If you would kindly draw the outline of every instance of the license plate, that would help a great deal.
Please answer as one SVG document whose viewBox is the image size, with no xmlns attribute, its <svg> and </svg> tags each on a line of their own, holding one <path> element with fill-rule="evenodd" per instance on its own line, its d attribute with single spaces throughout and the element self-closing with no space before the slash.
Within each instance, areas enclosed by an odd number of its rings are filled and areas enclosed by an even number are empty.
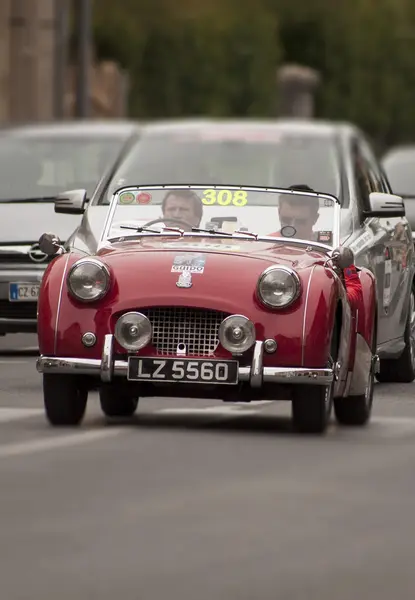
<svg viewBox="0 0 415 600">
<path fill-rule="evenodd" d="M 130 357 L 128 365 L 128 373 L 127 377 L 130 381 L 173 382 L 188 383 L 211 384 L 222 384 L 229 385 L 238 383 L 238 361 L 228 361 L 193 359 L 166 359 L 152 358 Z"/>
<path fill-rule="evenodd" d="M 28 301 L 37 302 L 39 294 L 40 286 L 39 284 L 12 283 L 10 282 L 9 289 L 9 300 L 14 302 L 15 301 Z"/>
</svg>

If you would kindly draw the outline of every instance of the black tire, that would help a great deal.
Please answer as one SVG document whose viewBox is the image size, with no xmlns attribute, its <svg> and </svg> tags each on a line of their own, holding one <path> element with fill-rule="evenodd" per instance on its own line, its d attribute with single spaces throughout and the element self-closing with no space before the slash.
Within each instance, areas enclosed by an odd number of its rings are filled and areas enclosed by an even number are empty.
<svg viewBox="0 0 415 600">
<path fill-rule="evenodd" d="M 100 403 L 102 411 L 107 417 L 128 417 L 133 415 L 136 411 L 138 404 L 138 397 L 131 396 L 124 391 L 119 391 L 111 386 L 100 388 L 99 393 Z"/>
<path fill-rule="evenodd" d="M 294 428 L 300 433 L 321 434 L 326 432 L 330 419 L 333 401 L 333 384 L 328 386 L 300 385 L 294 390 L 294 395 L 292 403 L 292 417 Z"/>
<path fill-rule="evenodd" d="M 292 419 L 294 428 L 300 433 L 319 434 L 325 433 L 329 424 L 333 405 L 333 400 L 335 380 L 330 385 L 326 386 L 306 385 L 300 385 L 296 386 L 293 392 L 292 407 Z M 331 342 L 331 349 L 328 364 L 333 368 L 337 360 L 339 341 L 337 323 L 333 327 Z"/>
<path fill-rule="evenodd" d="M 415 378 L 415 286 L 413 285 L 411 291 L 411 295 L 409 304 L 407 320 L 404 334 L 405 348 L 399 358 L 395 359 L 380 359 L 380 371 L 376 375 L 376 379 L 381 383 L 411 383 Z"/>
<path fill-rule="evenodd" d="M 367 424 L 370 418 L 372 410 L 373 402 L 375 378 L 374 365 L 372 360 L 365 393 L 360 395 L 334 398 L 334 409 L 336 420 L 340 425 L 349 426 L 363 426 Z M 372 341 L 372 356 L 376 354 L 377 346 L 377 315 L 375 315 L 374 329 L 374 337 Z"/>
<path fill-rule="evenodd" d="M 83 419 L 87 404 L 88 394 L 88 390 L 81 382 L 78 377 L 69 375 L 47 374 L 43 374 L 43 383 L 44 405 L 47 419 L 52 426 L 78 426 Z"/>
<path fill-rule="evenodd" d="M 340 397 L 334 399 L 334 410 L 336 419 L 339 424 L 347 426 L 363 426 L 367 424 L 370 418 L 372 410 L 374 390 L 374 382 L 375 378 L 372 366 L 368 379 L 368 382 L 365 394 L 354 396 Z"/>
</svg>

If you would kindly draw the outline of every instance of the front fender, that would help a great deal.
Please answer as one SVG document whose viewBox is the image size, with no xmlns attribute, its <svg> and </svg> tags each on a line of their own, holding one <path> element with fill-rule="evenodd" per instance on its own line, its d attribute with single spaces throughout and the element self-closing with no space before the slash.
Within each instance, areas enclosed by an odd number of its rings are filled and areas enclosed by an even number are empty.
<svg viewBox="0 0 415 600">
<path fill-rule="evenodd" d="M 339 279 L 332 270 L 321 265 L 314 265 L 308 281 L 306 292 L 305 307 L 302 328 L 302 366 L 307 367 L 323 368 L 327 365 L 327 361 L 330 351 L 331 338 L 336 317 L 336 311 L 342 296 Z"/>
<path fill-rule="evenodd" d="M 39 294 L 38 305 L 38 341 L 40 354 L 49 355 L 56 355 L 57 339 L 56 334 L 58 327 L 63 292 L 65 284 L 67 272 L 71 265 L 84 255 L 70 252 L 56 257 L 48 266 L 44 273 Z"/>
</svg>

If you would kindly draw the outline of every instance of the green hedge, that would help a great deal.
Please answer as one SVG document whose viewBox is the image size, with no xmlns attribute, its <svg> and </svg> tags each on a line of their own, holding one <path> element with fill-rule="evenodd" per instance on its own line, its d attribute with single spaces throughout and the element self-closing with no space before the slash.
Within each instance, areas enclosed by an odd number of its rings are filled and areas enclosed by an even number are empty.
<svg viewBox="0 0 415 600">
<path fill-rule="evenodd" d="M 168 0 L 96 0 L 94 8 L 94 31 L 98 57 L 114 58 L 129 70 L 131 78 L 130 109 L 131 116 L 143 119 L 205 115 L 224 116 L 274 116 L 277 101 L 276 70 L 284 62 L 296 62 L 317 68 L 324 79 L 317 98 L 317 115 L 322 117 L 351 120 L 366 130 L 380 146 L 415 139 L 415 5 L 402 0 L 316 0 L 311 4 L 292 0 L 177 0 L 174 4 Z"/>
</svg>

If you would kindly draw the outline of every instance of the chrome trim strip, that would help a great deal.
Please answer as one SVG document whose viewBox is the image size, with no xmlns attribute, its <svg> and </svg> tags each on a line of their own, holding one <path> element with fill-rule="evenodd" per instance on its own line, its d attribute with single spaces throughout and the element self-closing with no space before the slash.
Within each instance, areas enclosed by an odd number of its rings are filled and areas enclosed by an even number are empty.
<svg viewBox="0 0 415 600">
<path fill-rule="evenodd" d="M 305 338 L 306 324 L 308 304 L 309 292 L 311 284 L 312 277 L 315 269 L 317 265 L 314 265 L 312 268 L 307 286 L 305 302 L 302 331 L 302 338 L 301 343 L 302 349 L 301 360 L 301 364 L 304 365 L 305 355 Z"/>
<path fill-rule="evenodd" d="M 263 372 L 263 341 L 256 341 L 255 344 L 252 362 L 250 374 L 250 383 L 251 387 L 255 388 L 259 388 L 262 386 Z"/>
<path fill-rule="evenodd" d="M 102 355 L 101 366 L 100 372 L 101 380 L 109 383 L 112 379 L 114 370 L 113 349 L 113 334 L 106 334 L 104 340 Z"/>
<path fill-rule="evenodd" d="M 328 368 L 322 369 L 314 369 L 282 367 L 264 367 L 262 370 L 262 380 L 267 383 L 282 384 L 286 384 L 329 385 L 334 380 L 334 375 L 333 370 Z M 102 370 L 102 361 L 99 359 L 85 359 L 52 357 L 40 356 L 37 360 L 36 365 L 37 371 L 41 373 L 57 373 L 79 375 L 93 375 L 100 377 Z M 128 361 L 117 360 L 113 362 L 113 372 L 114 376 L 119 376 L 126 377 L 128 369 Z M 251 367 L 239 367 L 239 381 L 250 381 L 251 377 Z"/>
<path fill-rule="evenodd" d="M 71 252 L 68 252 L 64 269 L 62 276 L 58 300 L 58 304 L 56 312 L 55 328 L 54 339 L 54 353 L 57 354 L 58 332 L 58 326 L 61 308 L 61 305 L 63 293 L 63 288 L 65 284 L 66 280 L 66 275 L 68 267 L 69 259 L 71 255 Z"/>
</svg>

